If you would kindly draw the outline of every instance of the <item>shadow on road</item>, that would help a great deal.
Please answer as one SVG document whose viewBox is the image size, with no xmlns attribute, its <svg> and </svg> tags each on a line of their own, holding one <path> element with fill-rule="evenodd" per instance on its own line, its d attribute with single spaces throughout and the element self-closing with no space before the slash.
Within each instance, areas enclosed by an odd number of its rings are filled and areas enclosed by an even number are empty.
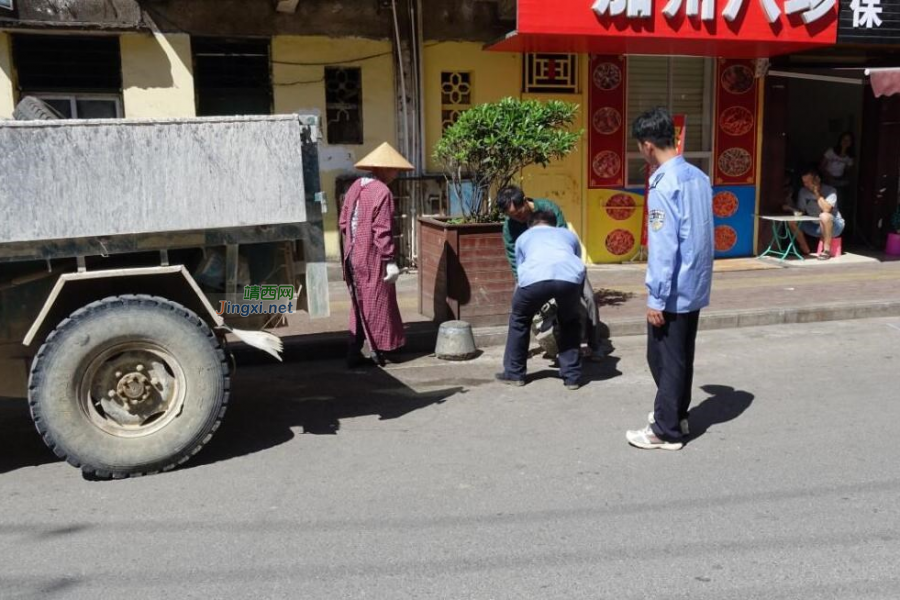
<svg viewBox="0 0 900 600">
<path fill-rule="evenodd" d="M 619 290 L 605 288 L 595 289 L 594 298 L 598 307 L 619 306 L 626 303 L 629 300 L 634 297 L 635 294 L 631 292 L 624 292 Z"/>
<path fill-rule="evenodd" d="M 697 439 L 704 435 L 712 426 L 728 422 L 738 418 L 748 409 L 754 400 L 755 396 L 748 392 L 735 389 L 729 386 L 719 385 L 705 385 L 700 388 L 711 396 L 690 410 L 691 441 Z"/>
<path fill-rule="evenodd" d="M 23 468 L 36 466 L 59 461 L 56 457 L 43 442 L 32 421 L 26 399 L 0 398 L 0 475 Z"/>
<path fill-rule="evenodd" d="M 600 382 L 609 380 L 622 375 L 617 366 L 621 359 L 615 356 L 609 355 L 599 362 L 595 362 L 582 358 L 582 387 L 594 382 Z M 554 378 L 559 379 L 558 362 L 554 359 L 549 362 L 551 369 L 546 368 L 547 359 L 539 356 L 529 358 L 529 367 L 530 371 L 526 376 L 526 382 L 530 383 L 541 380 Z"/>
<path fill-rule="evenodd" d="M 417 392 L 391 375 L 389 371 L 373 367 L 347 370 L 342 361 L 332 361 L 256 368 L 245 370 L 239 369 L 232 382 L 231 404 L 220 428 L 206 448 L 184 466 L 188 468 L 217 462 L 262 451 L 290 441 L 295 435 L 293 429 L 299 428 L 301 434 L 334 435 L 339 433 L 342 420 L 365 416 L 377 416 L 382 420 L 396 419 L 420 409 L 443 402 L 449 397 L 465 390 L 461 385 L 431 391 Z"/>
</svg>

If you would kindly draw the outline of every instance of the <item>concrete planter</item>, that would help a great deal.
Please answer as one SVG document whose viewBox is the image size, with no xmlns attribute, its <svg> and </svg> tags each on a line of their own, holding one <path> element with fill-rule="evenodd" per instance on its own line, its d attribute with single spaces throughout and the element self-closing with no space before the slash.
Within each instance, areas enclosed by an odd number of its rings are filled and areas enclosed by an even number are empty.
<svg viewBox="0 0 900 600">
<path fill-rule="evenodd" d="M 419 230 L 419 312 L 435 321 L 462 320 L 477 326 L 500 325 L 507 323 L 515 283 L 506 256 L 502 236 L 502 223 L 451 225 L 445 219 L 421 216 L 418 220 Z"/>
</svg>

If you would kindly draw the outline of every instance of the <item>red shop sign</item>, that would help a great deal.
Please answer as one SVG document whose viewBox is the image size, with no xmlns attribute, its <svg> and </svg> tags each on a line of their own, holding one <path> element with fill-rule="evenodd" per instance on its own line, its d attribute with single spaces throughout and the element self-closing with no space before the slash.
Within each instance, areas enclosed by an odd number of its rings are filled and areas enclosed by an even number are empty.
<svg viewBox="0 0 900 600">
<path fill-rule="evenodd" d="M 747 58 L 766 57 L 834 44 L 837 38 L 838 0 L 553 0 L 519 0 L 517 30 L 489 48 L 497 51 L 590 53 L 605 54 L 663 54 Z"/>
</svg>

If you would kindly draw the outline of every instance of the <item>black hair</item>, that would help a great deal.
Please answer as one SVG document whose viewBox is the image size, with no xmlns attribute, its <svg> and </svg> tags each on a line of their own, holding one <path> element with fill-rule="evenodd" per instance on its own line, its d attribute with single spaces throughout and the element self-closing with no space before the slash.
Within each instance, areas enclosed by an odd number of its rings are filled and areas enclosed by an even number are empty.
<svg viewBox="0 0 900 600">
<path fill-rule="evenodd" d="M 541 223 L 555 227 L 559 224 L 556 215 L 553 211 L 545 210 L 536 210 L 531 215 L 529 221 L 529 226 L 533 226 L 539 223 Z"/>
<path fill-rule="evenodd" d="M 507 213 L 510 206 L 511 205 L 518 209 L 524 205 L 525 201 L 525 196 L 523 191 L 518 186 L 509 186 L 501 189 L 498 193 L 496 203 L 499 210 L 503 214 Z"/>
<path fill-rule="evenodd" d="M 660 107 L 656 107 L 640 115 L 634 122 L 632 126 L 632 137 L 641 142 L 651 142 L 658 148 L 663 149 L 675 147 L 675 126 L 672 118 L 667 110 Z"/>
<path fill-rule="evenodd" d="M 801 179 L 808 175 L 813 175 L 821 178 L 821 173 L 818 166 L 814 163 L 810 163 L 800 170 L 799 175 Z"/>
<path fill-rule="evenodd" d="M 851 139 L 851 143 L 849 148 L 847 150 L 847 156 L 853 158 L 855 154 L 855 135 L 850 131 L 845 131 L 840 134 L 837 140 L 837 142 L 833 149 L 836 155 L 840 156 L 842 148 L 841 143 L 844 137 L 849 135 Z"/>
</svg>

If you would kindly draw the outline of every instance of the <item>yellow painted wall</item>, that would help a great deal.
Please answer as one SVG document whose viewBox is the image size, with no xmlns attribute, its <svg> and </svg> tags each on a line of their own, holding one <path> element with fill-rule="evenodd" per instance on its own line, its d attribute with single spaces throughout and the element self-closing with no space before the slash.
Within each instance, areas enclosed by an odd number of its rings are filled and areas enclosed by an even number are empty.
<svg viewBox="0 0 900 600">
<path fill-rule="evenodd" d="M 325 136 L 319 146 L 322 187 L 328 196 L 328 211 L 325 215 L 325 232 L 326 252 L 329 258 L 339 259 L 340 253 L 337 226 L 337 207 L 335 195 L 335 181 L 338 175 L 354 172 L 353 164 L 386 140 L 397 148 L 397 105 L 395 101 L 394 69 L 391 43 L 387 41 L 346 38 L 337 39 L 325 37 L 299 36 L 275 36 L 272 41 L 274 103 L 275 113 L 310 112 L 321 115 L 324 129 L 326 111 L 324 79 L 324 65 L 300 65 L 283 63 L 322 63 L 340 66 L 360 67 L 362 71 L 363 123 L 363 145 L 329 145 Z M 358 62 L 336 64 L 343 61 L 384 53 L 384 56 Z"/>
<path fill-rule="evenodd" d="M 578 235 L 582 243 L 582 254 L 587 262 L 589 255 L 586 246 L 584 221 L 585 217 L 585 195 L 584 185 L 587 135 L 585 131 L 572 152 L 563 159 L 551 162 L 547 167 L 533 166 L 523 169 L 521 186 L 529 196 L 547 198 L 557 203 L 565 215 L 569 228 Z M 526 98 L 546 101 L 551 99 L 578 104 L 579 110 L 572 128 L 574 130 L 586 130 L 586 102 L 580 94 L 552 95 L 527 94 Z"/>
<path fill-rule="evenodd" d="M 190 37 L 186 34 L 129 34 L 120 36 L 122 65 L 124 112 L 126 117 L 138 118 L 190 117 L 196 115 Z"/>
<path fill-rule="evenodd" d="M 11 47 L 9 35 L 4 32 L 0 32 L 0 118 L 12 118 L 15 105 L 15 98 L 14 81 L 11 56 Z"/>
<path fill-rule="evenodd" d="M 496 101 L 508 96 L 517 97 L 521 96 L 521 58 L 520 54 L 491 52 L 485 51 L 481 42 L 426 42 L 424 53 L 424 92 L 427 169 L 431 172 L 440 172 L 440 167 L 431 157 L 433 147 L 441 137 L 442 130 L 441 107 L 441 71 L 467 71 L 472 73 L 472 105 Z"/>
</svg>

